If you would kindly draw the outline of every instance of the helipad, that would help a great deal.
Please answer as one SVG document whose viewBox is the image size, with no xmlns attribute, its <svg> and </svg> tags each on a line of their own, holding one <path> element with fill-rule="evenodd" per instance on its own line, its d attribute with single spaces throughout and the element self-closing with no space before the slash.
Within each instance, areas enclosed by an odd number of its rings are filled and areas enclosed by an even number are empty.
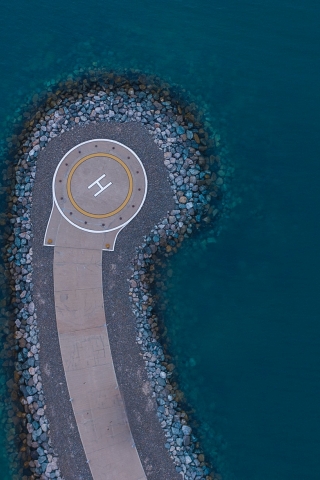
<svg viewBox="0 0 320 480">
<path fill-rule="evenodd" d="M 94 139 L 73 147 L 61 160 L 55 172 L 52 185 L 54 202 L 53 209 L 53 216 L 56 209 L 65 220 L 78 229 L 92 233 L 102 233 L 121 229 L 138 213 L 145 199 L 147 188 L 147 179 L 144 167 L 138 156 L 130 149 L 119 142 L 103 139 Z M 50 236 L 44 241 L 48 243 Z"/>
<path fill-rule="evenodd" d="M 139 456 L 134 444 L 114 369 L 107 331 L 102 284 L 102 250 L 114 250 L 118 233 L 137 215 L 143 205 L 147 190 L 147 178 L 142 162 L 132 150 L 118 142 L 106 139 L 94 139 L 75 146 L 64 155 L 57 167 L 52 180 L 53 205 L 44 240 L 44 245 L 55 247 L 53 268 L 56 321 L 63 364 L 71 402 L 84 451 L 94 480 L 146 480 Z"/>
</svg>

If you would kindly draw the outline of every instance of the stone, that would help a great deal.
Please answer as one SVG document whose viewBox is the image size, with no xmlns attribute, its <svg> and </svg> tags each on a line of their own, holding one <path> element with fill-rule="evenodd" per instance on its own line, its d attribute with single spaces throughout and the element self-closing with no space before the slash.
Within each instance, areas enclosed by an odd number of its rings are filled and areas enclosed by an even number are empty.
<svg viewBox="0 0 320 480">
<path fill-rule="evenodd" d="M 184 434 L 185 435 L 190 435 L 192 431 L 192 430 L 189 426 L 185 425 L 182 426 L 182 431 Z"/>
<path fill-rule="evenodd" d="M 178 126 L 176 130 L 177 134 L 180 135 L 184 134 L 185 132 L 185 131 L 184 127 L 180 126 Z"/>
<path fill-rule="evenodd" d="M 166 384 L 166 383 L 165 379 L 164 379 L 160 377 L 158 377 L 157 380 L 158 385 L 163 386 L 163 388 Z"/>
<path fill-rule="evenodd" d="M 33 315 L 35 311 L 35 306 L 33 302 L 30 302 L 28 306 L 28 311 L 30 315 Z"/>
<path fill-rule="evenodd" d="M 190 436 L 189 435 L 185 435 L 183 438 L 183 443 L 185 447 L 189 446 L 191 442 Z"/>
<path fill-rule="evenodd" d="M 193 137 L 196 143 L 199 144 L 200 144 L 200 139 L 197 133 L 194 133 Z"/>
</svg>

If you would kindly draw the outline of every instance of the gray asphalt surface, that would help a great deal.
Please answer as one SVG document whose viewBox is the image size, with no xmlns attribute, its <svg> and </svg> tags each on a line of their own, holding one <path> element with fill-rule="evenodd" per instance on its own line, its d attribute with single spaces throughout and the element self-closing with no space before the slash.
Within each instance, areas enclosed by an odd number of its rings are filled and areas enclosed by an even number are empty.
<svg viewBox="0 0 320 480">
<path fill-rule="evenodd" d="M 36 178 L 33 191 L 33 204 L 31 217 L 33 228 L 34 301 L 37 310 L 41 349 L 40 356 L 40 364 L 47 407 L 46 412 L 50 422 L 53 445 L 59 456 L 59 466 L 65 480 L 91 480 L 92 478 L 81 443 L 68 393 L 62 362 L 56 327 L 53 282 L 53 247 L 43 247 L 43 240 L 52 205 L 52 179 L 56 166 L 67 151 L 78 143 L 95 138 L 109 138 L 123 143 L 135 151 L 142 161 L 146 170 L 148 179 L 148 192 L 144 206 L 137 216 L 119 233 L 114 252 L 103 252 L 103 282 L 106 318 L 113 360 L 120 390 L 124 400 L 131 429 L 148 480 L 180 480 L 181 476 L 177 473 L 164 445 L 165 437 L 156 415 L 156 403 L 151 397 L 151 392 L 139 347 L 135 341 L 135 320 L 129 300 L 129 286 L 127 280 L 131 275 L 130 262 L 135 253 L 135 247 L 139 246 L 152 227 L 166 215 L 167 211 L 175 208 L 167 172 L 163 162 L 163 154 L 153 142 L 153 138 L 141 124 L 134 122 L 130 123 L 100 123 L 74 127 L 74 129 L 54 138 L 40 154 L 38 159 Z"/>
</svg>

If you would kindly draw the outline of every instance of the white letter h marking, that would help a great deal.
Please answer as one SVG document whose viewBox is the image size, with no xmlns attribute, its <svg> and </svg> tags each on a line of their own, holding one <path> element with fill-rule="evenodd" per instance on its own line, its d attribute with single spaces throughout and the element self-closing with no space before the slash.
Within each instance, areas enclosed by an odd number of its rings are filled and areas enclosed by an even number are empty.
<svg viewBox="0 0 320 480">
<path fill-rule="evenodd" d="M 103 187 L 100 182 L 106 175 L 104 174 L 101 176 L 94 182 L 90 185 L 89 184 L 88 189 L 91 189 L 94 185 L 98 185 L 100 188 L 100 190 L 94 194 L 94 197 L 96 197 L 106 189 L 113 184 L 111 183 L 113 182 L 109 182 L 106 186 Z"/>
</svg>

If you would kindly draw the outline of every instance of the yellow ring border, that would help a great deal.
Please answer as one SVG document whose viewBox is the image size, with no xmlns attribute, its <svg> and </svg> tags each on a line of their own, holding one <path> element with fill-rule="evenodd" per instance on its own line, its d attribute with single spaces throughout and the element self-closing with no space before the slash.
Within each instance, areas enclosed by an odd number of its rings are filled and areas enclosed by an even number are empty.
<svg viewBox="0 0 320 480">
<path fill-rule="evenodd" d="M 101 153 L 95 153 L 86 156 L 79 160 L 72 168 L 68 176 L 67 183 L 67 192 L 69 199 L 76 210 L 86 216 L 93 218 L 106 218 L 114 215 L 120 211 L 125 207 L 129 200 L 132 194 L 133 188 L 133 182 L 132 175 L 129 168 L 122 160 L 115 156 L 111 154 Z M 102 156 L 111 158 L 119 163 L 125 170 L 127 174 L 129 181 L 129 187 L 127 195 L 123 203 L 116 209 L 109 213 L 105 214 L 94 214 L 87 212 L 80 207 L 78 205 L 75 201 L 71 192 L 71 183 L 72 177 L 75 171 L 82 163 L 91 158 L 101 156 Z"/>
</svg>

